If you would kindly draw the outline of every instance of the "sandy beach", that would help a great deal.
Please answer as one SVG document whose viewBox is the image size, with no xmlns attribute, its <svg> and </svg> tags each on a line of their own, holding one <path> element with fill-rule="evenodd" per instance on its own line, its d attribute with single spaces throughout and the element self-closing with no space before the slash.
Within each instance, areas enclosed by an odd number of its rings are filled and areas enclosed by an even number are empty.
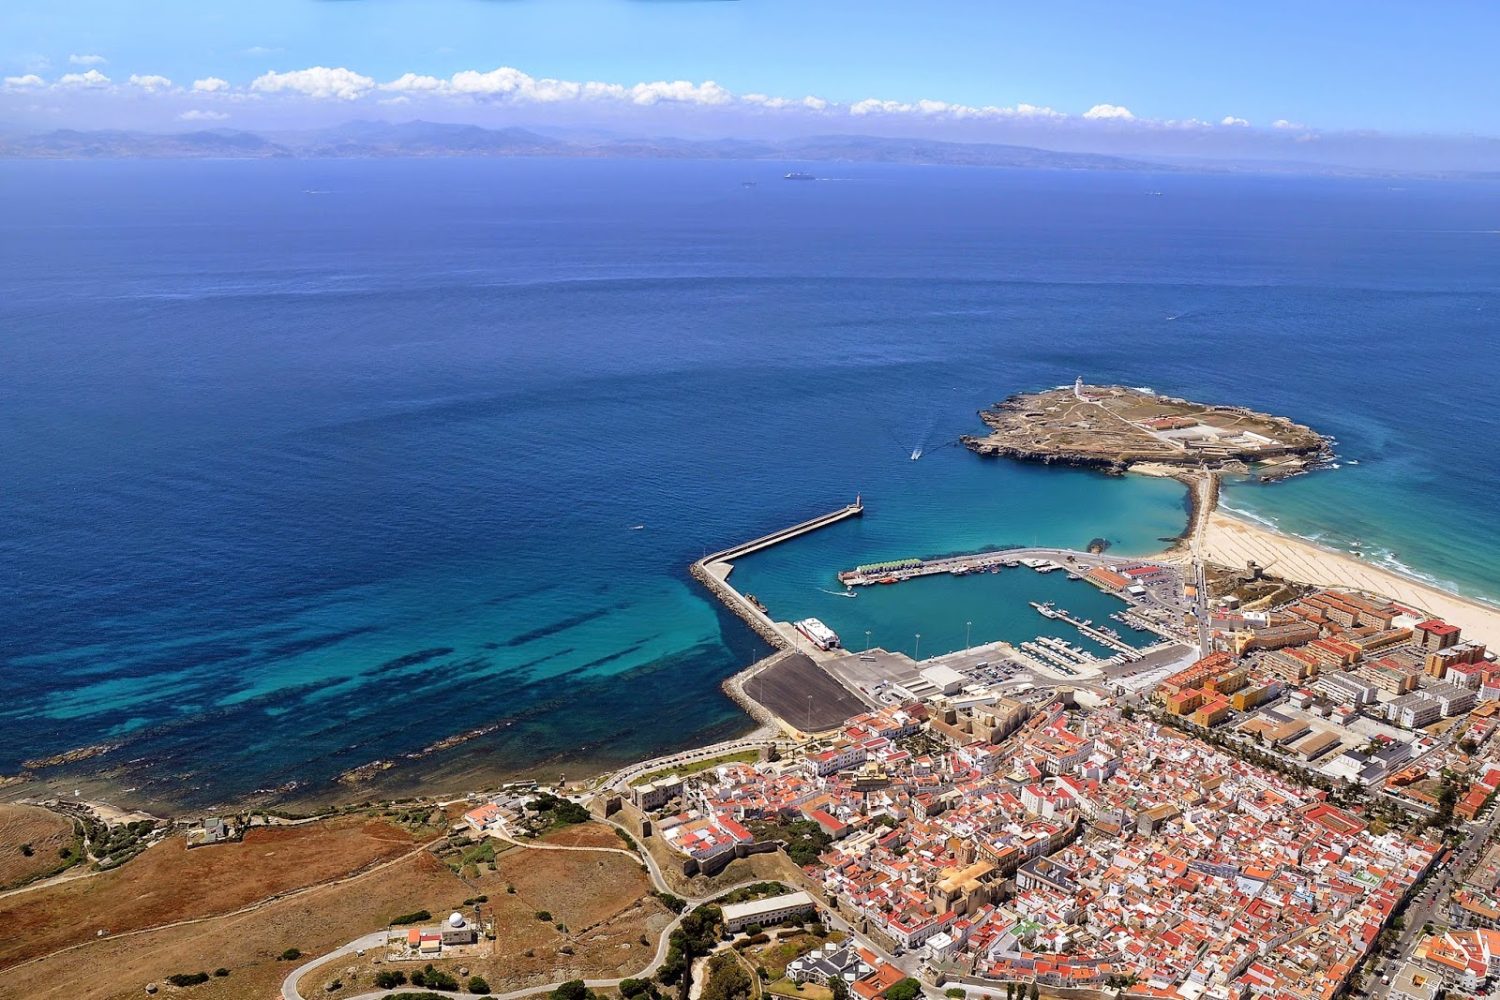
<svg viewBox="0 0 1500 1000">
<path fill-rule="evenodd" d="M 1500 645 L 1500 607 L 1452 594 L 1431 585 L 1234 516 L 1217 509 L 1210 514 L 1198 544 L 1201 557 L 1225 566 L 1242 568 L 1252 559 L 1271 574 L 1296 582 L 1337 587 L 1380 594 L 1460 626 L 1465 637 L 1482 641 L 1492 649 Z"/>
</svg>

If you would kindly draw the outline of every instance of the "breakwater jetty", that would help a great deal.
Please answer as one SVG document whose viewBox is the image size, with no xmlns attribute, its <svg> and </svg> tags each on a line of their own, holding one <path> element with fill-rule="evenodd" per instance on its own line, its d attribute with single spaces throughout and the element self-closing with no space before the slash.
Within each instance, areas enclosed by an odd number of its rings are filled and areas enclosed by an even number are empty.
<svg viewBox="0 0 1500 1000">
<path fill-rule="evenodd" d="M 853 503 L 791 526 L 709 554 L 692 564 L 690 573 L 767 642 L 777 649 L 786 649 L 796 644 L 788 629 L 779 628 L 759 602 L 739 592 L 727 582 L 736 560 L 853 517 L 862 516 L 864 509 L 862 498 L 857 496 Z"/>
</svg>

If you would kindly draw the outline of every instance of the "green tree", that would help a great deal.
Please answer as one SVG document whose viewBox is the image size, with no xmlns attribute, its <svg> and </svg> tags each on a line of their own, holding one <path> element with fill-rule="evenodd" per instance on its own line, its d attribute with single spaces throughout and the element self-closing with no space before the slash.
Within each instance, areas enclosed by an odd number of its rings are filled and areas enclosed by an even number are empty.
<svg viewBox="0 0 1500 1000">
<path fill-rule="evenodd" d="M 491 988 L 485 979 L 480 976 L 476 975 L 470 978 L 467 983 L 467 989 L 469 993 L 483 995 L 491 993 Z"/>
<path fill-rule="evenodd" d="M 829 988 L 832 996 L 832 1000 L 849 1000 L 850 994 L 848 985 L 842 976 L 835 976 L 828 981 Z"/>
<path fill-rule="evenodd" d="M 590 1000 L 593 996 L 592 991 L 588 989 L 583 980 L 577 979 L 562 983 L 551 992 L 551 1000 Z"/>
<path fill-rule="evenodd" d="M 908 976 L 894 984 L 886 993 L 887 1000 L 914 1000 L 923 992 L 919 981 Z"/>
</svg>

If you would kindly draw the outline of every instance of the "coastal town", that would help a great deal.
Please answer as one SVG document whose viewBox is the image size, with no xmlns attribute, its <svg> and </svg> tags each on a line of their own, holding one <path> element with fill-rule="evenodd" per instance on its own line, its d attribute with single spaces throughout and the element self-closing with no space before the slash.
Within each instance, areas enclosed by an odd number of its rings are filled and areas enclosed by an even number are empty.
<svg viewBox="0 0 1500 1000">
<path fill-rule="evenodd" d="M 1490 843 L 1500 778 L 1500 669 L 1483 645 L 1463 639 L 1462 627 L 1356 594 L 1318 589 L 1260 613 L 1221 598 L 1213 609 L 1209 652 L 1123 696 L 1097 684 L 988 684 L 969 677 L 858 714 L 821 733 L 782 725 L 789 742 L 768 746 L 756 757 L 635 775 L 574 792 L 578 800 L 632 833 L 656 861 L 684 876 L 712 875 L 772 846 L 798 862 L 797 882 L 745 912 L 724 908 L 727 941 L 815 910 L 850 927 L 854 947 L 813 949 L 791 975 L 844 976 L 849 991 L 873 999 L 911 976 L 931 989 L 982 997 L 1034 983 L 1059 996 L 1114 995 L 1162 999 L 1331 998 L 1357 989 L 1376 996 L 1482 995 L 1492 976 L 1500 914 L 1500 846 Z M 478 805 L 465 818 L 478 832 L 506 831 L 528 815 L 526 796 Z"/>
<path fill-rule="evenodd" d="M 283 951 L 282 1000 L 431 996 L 462 989 L 477 995 L 762 1000 L 1102 998 L 1205 1000 L 1486 997 L 1500 982 L 1500 738 L 1500 674 L 1484 609 L 1291 572 L 1279 576 L 1274 559 L 1233 564 L 1204 554 L 1220 467 L 1172 470 L 1195 487 L 1192 524 L 1171 551 L 1141 559 L 1094 549 L 1018 548 L 829 568 L 846 592 L 978 573 L 1049 574 L 1114 608 L 1103 621 L 1087 620 L 1056 601 L 1033 601 L 1035 639 L 974 645 L 924 658 L 845 639 L 818 618 L 787 619 L 732 584 L 736 560 L 867 513 L 864 499 L 699 559 L 692 574 L 774 649 L 724 685 L 757 725 L 751 734 L 570 782 L 516 781 L 494 791 L 376 805 L 380 818 L 437 838 L 413 850 L 459 878 L 468 895 L 390 917 L 333 952 Z M 305 821 L 246 814 L 205 817 L 186 831 L 185 848 L 201 858 Z M 171 829 L 132 814 L 131 852 L 164 847 Z M 1077 405 L 1143 401 L 1079 384 L 1062 392 Z M 571 928 L 562 914 L 608 895 L 612 909 Z M 197 987 L 203 973 L 146 983 L 147 993 Z M 1316 434 L 1294 445 L 1304 459 L 1323 446 Z M 1258 414 L 1261 430 L 1305 428 Z M 1238 437 L 1245 448 L 1278 450 L 1274 442 Z M 1147 406 L 1134 420 L 1162 420 Z"/>
</svg>

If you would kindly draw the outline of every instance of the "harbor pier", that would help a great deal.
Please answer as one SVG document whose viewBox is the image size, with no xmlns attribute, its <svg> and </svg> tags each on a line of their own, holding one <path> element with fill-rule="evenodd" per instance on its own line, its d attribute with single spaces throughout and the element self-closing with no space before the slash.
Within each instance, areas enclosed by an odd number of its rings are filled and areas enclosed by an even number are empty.
<svg viewBox="0 0 1500 1000">
<path fill-rule="evenodd" d="M 732 611 L 775 648 L 784 649 L 799 645 L 796 632 L 790 625 L 773 622 L 763 606 L 737 590 L 727 582 L 737 560 L 853 517 L 861 516 L 865 510 L 861 499 L 858 495 L 853 503 L 791 526 L 709 554 L 692 564 L 690 572 Z"/>
</svg>

